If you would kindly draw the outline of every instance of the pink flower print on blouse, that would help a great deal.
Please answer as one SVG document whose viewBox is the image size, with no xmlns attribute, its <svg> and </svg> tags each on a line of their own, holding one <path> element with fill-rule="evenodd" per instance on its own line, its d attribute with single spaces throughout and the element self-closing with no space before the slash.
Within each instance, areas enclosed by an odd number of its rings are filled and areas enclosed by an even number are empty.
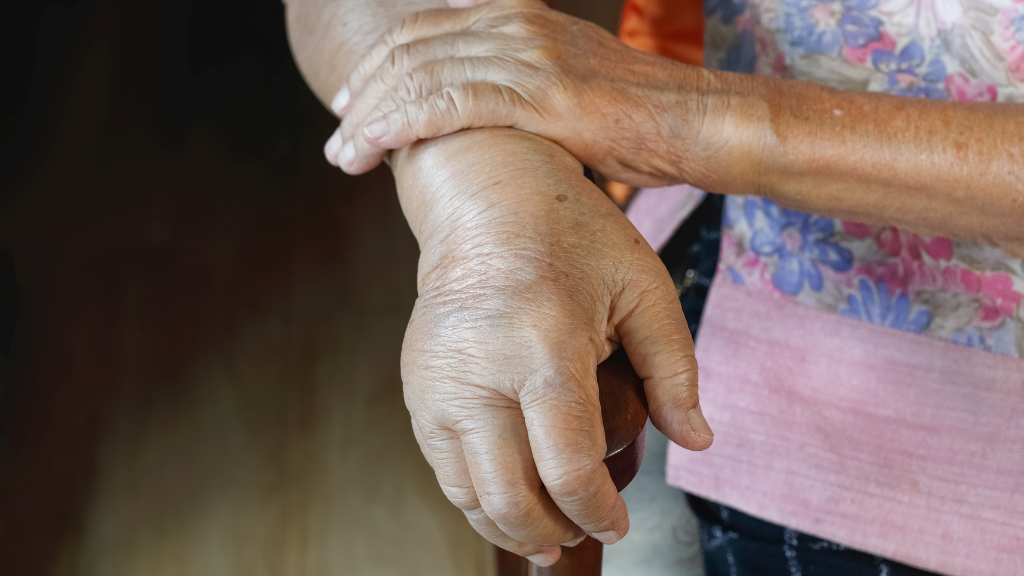
<svg viewBox="0 0 1024 576">
<path fill-rule="evenodd" d="M 858 275 L 866 276 L 884 283 L 893 289 L 911 293 L 921 290 L 940 289 L 948 284 L 948 280 L 932 267 L 922 261 L 913 261 L 906 257 L 879 263 L 868 263 L 857 267 L 856 271 Z"/>
<path fill-rule="evenodd" d="M 877 49 L 882 50 L 895 50 L 896 43 L 892 36 L 887 32 L 882 30 L 880 39 L 869 42 L 858 48 L 853 47 L 848 45 L 843 48 L 842 53 L 845 59 L 853 63 L 860 64 L 866 64 L 868 61 L 872 52 Z"/>
<path fill-rule="evenodd" d="M 924 255 L 936 262 L 947 262 L 953 258 L 953 246 L 950 239 L 925 237 L 891 227 L 877 227 L 843 220 L 842 225 L 845 232 L 851 237 L 861 239 L 872 238 L 879 249 L 890 258 L 881 262 L 865 262 L 856 268 L 857 273 L 883 282 L 892 289 L 912 292 L 923 289 L 948 289 L 951 285 L 958 286 L 959 282 L 944 277 L 933 262 L 925 261 Z"/>
<path fill-rule="evenodd" d="M 968 293 L 977 295 L 981 297 L 981 320 L 985 322 L 994 322 L 1003 317 L 1013 317 L 1015 311 L 1024 301 L 1024 294 L 1013 290 L 1013 280 L 1008 273 L 977 273 L 963 268 L 960 272 L 960 281 L 964 290 Z"/>
<path fill-rule="evenodd" d="M 879 248 L 891 257 L 903 256 L 913 261 L 922 261 L 922 251 L 933 259 L 940 261 L 947 261 L 951 259 L 953 254 L 952 240 L 946 238 L 936 237 L 932 238 L 924 237 L 900 230 L 894 227 L 878 227 L 847 221 L 843 221 L 842 225 L 845 232 L 854 238 L 863 239 L 873 236 L 875 241 Z"/>
<path fill-rule="evenodd" d="M 947 91 L 953 100 L 964 102 L 996 102 L 998 93 L 996 85 L 979 82 L 974 82 L 961 72 L 947 76 L 945 84 Z"/>
</svg>

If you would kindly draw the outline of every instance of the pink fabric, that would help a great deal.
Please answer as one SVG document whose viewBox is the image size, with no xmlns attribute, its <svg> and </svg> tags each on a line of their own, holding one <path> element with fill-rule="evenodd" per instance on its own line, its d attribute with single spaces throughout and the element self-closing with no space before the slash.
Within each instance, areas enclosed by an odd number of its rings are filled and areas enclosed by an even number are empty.
<svg viewBox="0 0 1024 576">
<path fill-rule="evenodd" d="M 1024 362 L 818 311 L 780 297 L 739 287 L 719 276 L 712 288 L 697 344 L 703 410 L 716 433 L 715 445 L 705 453 L 691 453 L 672 445 L 667 466 L 669 483 L 713 500 L 721 501 L 756 516 L 862 550 L 942 573 L 988 576 L 1024 574 Z"/>
<path fill-rule="evenodd" d="M 655 251 L 660 251 L 668 241 L 682 222 L 686 219 L 701 202 L 705 196 L 705 192 L 687 185 L 681 185 L 654 189 L 642 189 L 637 192 L 626 211 L 626 215 Z"/>
</svg>

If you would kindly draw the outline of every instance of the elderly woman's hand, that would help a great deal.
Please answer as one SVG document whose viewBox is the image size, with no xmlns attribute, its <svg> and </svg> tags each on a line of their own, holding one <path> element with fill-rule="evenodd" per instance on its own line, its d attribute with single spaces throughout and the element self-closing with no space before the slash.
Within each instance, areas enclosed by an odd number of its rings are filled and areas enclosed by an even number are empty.
<svg viewBox="0 0 1024 576">
<path fill-rule="evenodd" d="M 614 180 L 637 186 L 657 186 L 702 180 L 694 172 L 743 176 L 742 166 L 731 163 L 726 171 L 715 168 L 725 165 L 723 138 L 730 138 L 730 150 L 736 149 L 736 138 L 748 137 L 722 119 L 729 99 L 707 98 L 714 89 L 714 76 L 705 71 L 631 49 L 600 27 L 549 9 L 537 0 L 503 0 L 470 8 L 433 10 L 417 14 L 387 34 L 363 60 L 334 101 L 333 108 L 345 121 L 326 147 L 328 159 L 354 175 L 376 167 L 387 150 L 472 127 L 501 126 L 520 128 L 557 142 L 585 164 Z"/>
<path fill-rule="evenodd" d="M 561 544 L 589 534 L 608 544 L 620 539 L 628 530 L 628 514 L 603 462 L 606 449 L 595 369 L 620 344 L 644 381 L 653 423 L 676 443 L 693 450 L 708 448 L 714 438 L 699 408 L 694 349 L 672 281 L 658 257 L 618 209 L 582 173 L 582 166 L 559 146 L 521 131 L 472 130 L 415 145 L 398 153 L 393 164 L 403 207 L 421 247 L 417 300 L 403 346 L 402 369 L 406 400 L 419 444 L 449 499 L 464 511 L 475 528 L 493 543 L 547 566 L 559 558 Z"/>
</svg>

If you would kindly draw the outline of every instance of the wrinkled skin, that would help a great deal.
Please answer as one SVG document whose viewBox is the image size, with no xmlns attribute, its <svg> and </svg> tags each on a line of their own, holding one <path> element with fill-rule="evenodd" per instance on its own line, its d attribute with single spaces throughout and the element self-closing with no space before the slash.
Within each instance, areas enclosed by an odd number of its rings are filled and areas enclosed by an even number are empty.
<svg viewBox="0 0 1024 576">
<path fill-rule="evenodd" d="M 351 174 L 360 174 L 379 164 L 386 150 L 467 128 L 487 126 L 509 126 L 535 133 L 557 142 L 585 164 L 616 181 L 638 186 L 662 186 L 680 182 L 679 166 L 709 167 L 717 147 L 705 133 L 706 101 L 702 96 L 712 78 L 705 70 L 686 66 L 629 48 L 597 25 L 551 10 L 538 0 L 509 0 L 462 10 L 434 10 L 418 14 L 385 36 L 361 62 L 333 104 L 345 120 L 328 146 L 328 158 Z"/>
<path fill-rule="evenodd" d="M 418 441 L 448 498 L 463 510 L 477 530 L 494 543 L 545 566 L 558 559 L 561 543 L 574 542 L 587 533 L 611 544 L 628 531 L 628 515 L 603 463 L 605 445 L 595 372 L 596 366 L 621 344 L 645 383 L 654 424 L 676 442 L 691 449 L 706 449 L 714 438 L 698 407 L 697 369 L 692 342 L 671 280 L 656 254 L 612 203 L 582 175 L 582 166 L 560 147 L 523 132 L 508 130 L 499 146 L 482 131 L 470 131 L 418 145 L 396 156 L 394 165 L 404 209 L 420 245 L 419 294 L 403 346 L 402 369 L 406 400 Z"/>
</svg>

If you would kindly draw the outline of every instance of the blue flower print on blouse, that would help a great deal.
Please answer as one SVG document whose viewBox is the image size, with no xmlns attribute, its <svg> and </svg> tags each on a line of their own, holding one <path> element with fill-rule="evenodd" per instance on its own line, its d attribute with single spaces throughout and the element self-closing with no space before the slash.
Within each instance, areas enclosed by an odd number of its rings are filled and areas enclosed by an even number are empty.
<svg viewBox="0 0 1024 576">
<path fill-rule="evenodd" d="M 831 241 L 835 230 L 834 220 L 780 207 L 772 201 L 761 198 L 748 198 L 745 204 L 745 214 L 753 232 L 750 242 L 751 249 L 761 257 L 778 256 L 778 264 L 773 276 L 773 285 L 786 295 L 796 295 L 802 291 L 805 283 L 813 290 L 820 292 L 823 287 L 823 276 L 818 264 L 822 263 L 837 272 L 846 272 L 852 267 L 853 257 L 850 250 Z"/>
<path fill-rule="evenodd" d="M 1012 23 L 1016 32 L 1015 37 L 1019 44 L 1024 45 L 1024 10 L 1022 10 L 1021 14 L 1015 17 Z"/>
<path fill-rule="evenodd" d="M 739 285 L 744 285 L 745 281 L 742 275 L 732 267 L 730 265 L 726 270 L 730 279 L 734 284 Z"/>
<path fill-rule="evenodd" d="M 844 45 L 854 48 L 862 48 L 866 43 L 880 40 L 882 21 L 867 12 L 877 5 L 877 0 L 786 0 L 784 18 L 784 26 L 793 46 L 802 48 L 806 51 L 838 55 Z"/>
<path fill-rule="evenodd" d="M 848 295 L 848 308 L 841 310 L 840 314 L 845 317 L 913 333 L 922 333 L 930 326 L 932 319 L 931 313 L 925 309 L 919 309 L 911 316 L 909 297 L 906 293 L 899 293 L 895 298 L 891 298 L 885 281 L 874 285 L 866 279 L 861 279 L 859 283 L 859 292 Z"/>
<path fill-rule="evenodd" d="M 987 350 L 983 334 L 977 328 L 971 327 L 967 329 L 955 332 L 951 337 L 950 342 L 958 345 L 981 350 Z"/>
<path fill-rule="evenodd" d="M 728 48 L 725 56 L 720 65 L 720 69 L 727 71 L 751 74 L 755 71 L 757 56 L 755 46 L 755 40 L 753 32 L 749 30 L 742 30 L 739 34 L 736 42 Z"/>
<path fill-rule="evenodd" d="M 731 24 L 735 18 L 746 10 L 747 0 L 706 0 L 704 3 L 704 10 L 706 18 L 716 14 L 720 14 L 721 21 L 725 24 Z"/>
<path fill-rule="evenodd" d="M 893 50 L 877 49 L 871 53 L 872 64 L 880 71 L 887 74 L 886 92 L 903 96 L 937 99 L 947 99 L 947 93 L 944 87 L 947 74 L 947 69 L 942 59 L 936 58 L 926 62 L 925 49 L 916 41 L 904 47 L 897 55 Z"/>
<path fill-rule="evenodd" d="M 983 331 L 975 327 L 968 327 L 953 333 L 950 339 L 951 343 L 966 347 L 1002 355 L 1016 356 L 1016 332 L 1014 323 L 1008 322 L 996 329 Z"/>
</svg>

